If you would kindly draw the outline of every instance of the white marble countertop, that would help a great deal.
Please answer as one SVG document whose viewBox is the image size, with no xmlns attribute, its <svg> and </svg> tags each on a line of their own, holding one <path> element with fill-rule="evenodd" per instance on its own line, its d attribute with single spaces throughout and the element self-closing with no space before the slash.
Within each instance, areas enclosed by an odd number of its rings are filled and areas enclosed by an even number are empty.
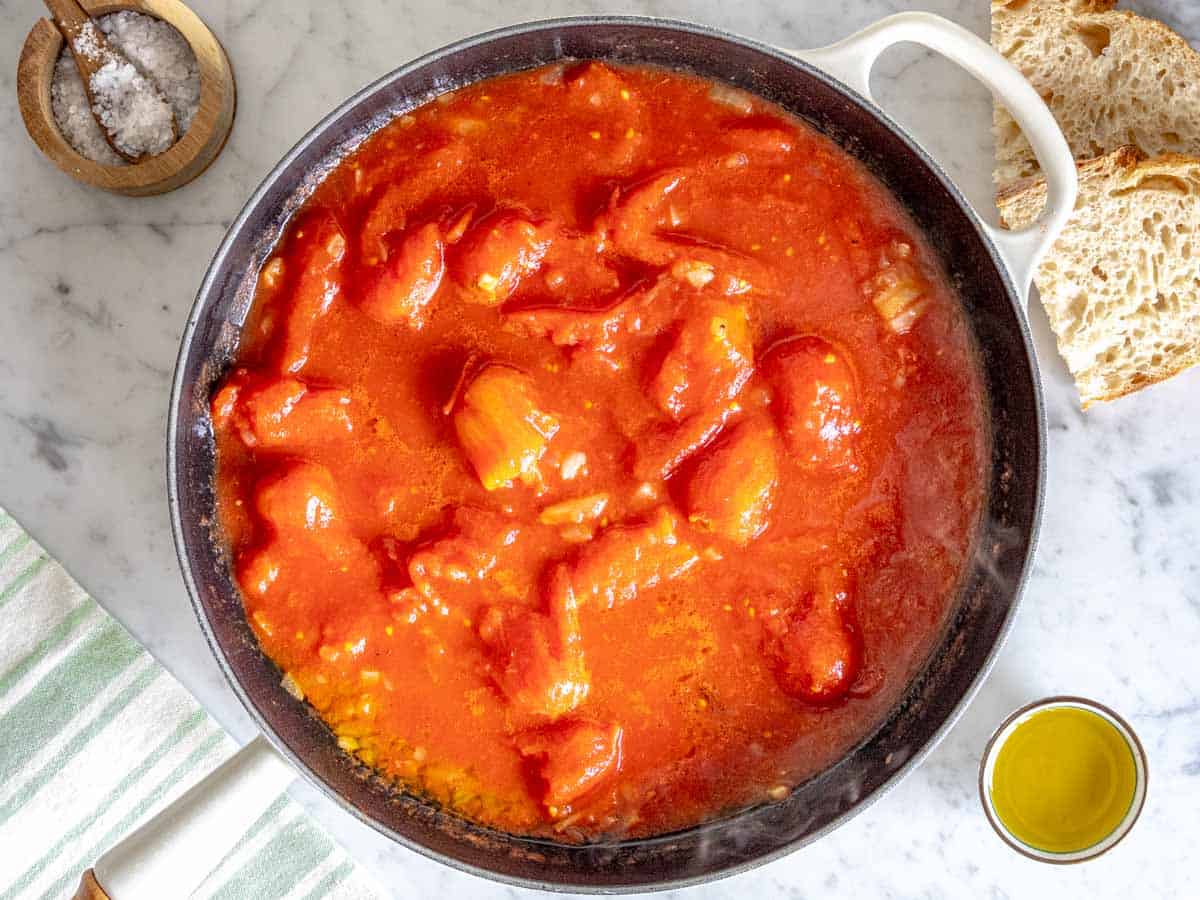
<svg viewBox="0 0 1200 900">
<path fill-rule="evenodd" d="M 451 0 L 304 2 L 297 0 L 192 0 L 229 51 L 240 87 L 238 116 L 229 145 L 208 174 L 163 198 L 125 199 L 86 189 L 52 168 L 25 136 L 17 109 L 14 76 L 19 47 L 41 6 L 28 0 L 0 0 L 0 196 L 0 501 L 238 737 L 248 740 L 253 729 L 206 649 L 177 571 L 165 500 L 164 439 L 170 380 L 181 329 L 205 268 L 227 225 L 263 174 L 320 116 L 355 89 L 420 53 L 500 24 L 561 14 L 619 11 L 694 19 L 789 47 L 818 46 L 898 9 L 927 7 L 986 34 L 987 0 L 865 0 L 861 3 L 646 0 L 612 3 Z M 1200 835 L 1200 664 L 1200 370 L 1084 416 L 1039 308 L 1033 316 L 1045 376 L 1049 418 L 1049 467 L 1046 512 L 1037 562 L 1016 626 L 993 674 L 954 731 L 913 775 L 847 825 L 803 851 L 751 873 L 686 892 L 690 900 L 732 897 L 889 896 L 1197 896 L 1195 846 Z M 1150 754 L 1148 806 L 1133 833 L 1110 854 L 1084 866 L 1051 867 L 1020 858 L 993 836 L 975 796 L 978 758 L 988 734 L 1007 712 L 1030 699 L 1054 693 L 1081 693 L 1111 705 L 1131 720 Z M 887 54 L 875 78 L 880 98 L 931 150 L 976 203 L 990 203 L 990 106 L 986 92 L 949 64 L 903 47 Z M 523 893 L 445 869 L 389 842 L 299 783 L 292 792 L 385 884 L 415 883 L 421 896 L 500 898 Z M 1200 5 L 1191 0 L 1140 0 L 1132 5 L 1169 21 L 1200 47 Z"/>
</svg>

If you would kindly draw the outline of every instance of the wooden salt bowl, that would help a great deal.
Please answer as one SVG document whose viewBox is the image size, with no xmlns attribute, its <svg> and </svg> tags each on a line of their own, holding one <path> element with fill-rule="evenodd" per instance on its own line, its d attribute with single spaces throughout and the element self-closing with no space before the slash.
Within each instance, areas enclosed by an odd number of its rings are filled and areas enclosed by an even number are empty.
<svg viewBox="0 0 1200 900">
<path fill-rule="evenodd" d="M 165 193 L 186 184 L 204 171 L 222 150 L 232 127 L 236 105 L 236 89 L 232 69 L 222 46 L 201 19 L 180 0 L 80 0 L 81 5 L 94 18 L 126 9 L 156 17 L 175 27 L 189 44 L 197 58 L 201 87 L 198 109 L 187 132 L 165 152 L 132 165 L 110 166 L 90 160 L 74 150 L 59 130 L 52 110 L 51 91 L 54 67 L 64 43 L 58 29 L 47 19 L 40 19 L 26 38 L 18 64 L 17 88 L 20 110 L 30 137 L 50 160 L 78 181 L 108 191 L 137 197 Z"/>
</svg>

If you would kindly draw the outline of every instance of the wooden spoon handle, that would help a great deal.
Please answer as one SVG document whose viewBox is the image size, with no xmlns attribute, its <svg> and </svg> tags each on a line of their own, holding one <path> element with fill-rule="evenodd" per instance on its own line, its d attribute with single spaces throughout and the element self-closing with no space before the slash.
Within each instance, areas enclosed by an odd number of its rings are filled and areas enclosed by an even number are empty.
<svg viewBox="0 0 1200 900">
<path fill-rule="evenodd" d="M 74 37 L 91 18 L 76 0 L 43 0 L 50 13 L 54 22 L 64 32 L 64 36 Z"/>
<path fill-rule="evenodd" d="M 92 77 L 114 54 L 104 33 L 93 24 L 87 44 L 94 48 L 94 53 L 80 52 L 78 38 L 87 24 L 92 21 L 90 17 L 76 0 L 43 0 L 51 13 L 53 21 L 70 49 L 80 75 L 90 106 L 94 111 L 95 101 L 92 91 Z M 98 122 L 106 141 L 114 151 L 128 162 L 136 162 L 138 157 L 131 155 L 118 146 L 108 129 Z"/>
<path fill-rule="evenodd" d="M 73 900 L 110 900 L 109 896 L 104 890 L 95 877 L 93 869 L 87 869 L 83 875 L 79 886 L 73 897 Z"/>
</svg>

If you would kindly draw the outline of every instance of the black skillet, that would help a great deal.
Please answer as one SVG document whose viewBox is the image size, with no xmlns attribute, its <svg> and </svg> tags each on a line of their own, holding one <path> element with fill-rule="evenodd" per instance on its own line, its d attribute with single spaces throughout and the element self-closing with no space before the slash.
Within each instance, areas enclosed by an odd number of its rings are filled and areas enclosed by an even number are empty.
<svg viewBox="0 0 1200 900">
<path fill-rule="evenodd" d="M 948 22 L 923 13 L 893 16 L 830 48 L 794 54 L 697 25 L 651 19 L 600 17 L 554 20 L 510 27 L 454 44 L 406 65 L 347 100 L 306 135 L 269 174 L 234 222 L 208 270 L 184 332 L 170 410 L 168 448 L 169 495 L 178 556 L 201 626 L 230 684 L 275 749 L 340 806 L 401 844 L 451 866 L 510 883 L 546 889 L 609 892 L 673 888 L 743 871 L 814 841 L 870 803 L 922 759 L 948 730 L 983 680 L 1006 634 L 1025 579 L 1038 530 L 1044 479 L 1044 420 L 1038 374 L 1022 307 L 1034 264 L 1073 206 L 1076 179 L 1069 152 L 1045 106 L 1026 82 L 982 41 Z M 208 409 L 209 393 L 233 360 L 260 266 L 290 217 L 330 168 L 378 125 L 438 94 L 484 78 L 565 58 L 599 58 L 677 68 L 747 89 L 801 116 L 864 162 L 902 201 L 939 252 L 969 317 L 985 377 L 992 455 L 987 509 L 951 623 L 920 675 L 878 731 L 833 766 L 795 789 L 788 798 L 667 836 L 605 844 L 568 846 L 483 829 L 369 776 L 338 748 L 330 732 L 311 710 L 280 687 L 281 673 L 257 647 L 231 574 L 214 507 L 214 444 Z M 941 169 L 870 100 L 866 77 L 883 48 L 904 41 L 922 42 L 971 70 L 1002 98 L 1026 131 L 1050 177 L 1049 212 L 1043 224 L 1023 233 L 1002 233 L 983 223 Z"/>
</svg>

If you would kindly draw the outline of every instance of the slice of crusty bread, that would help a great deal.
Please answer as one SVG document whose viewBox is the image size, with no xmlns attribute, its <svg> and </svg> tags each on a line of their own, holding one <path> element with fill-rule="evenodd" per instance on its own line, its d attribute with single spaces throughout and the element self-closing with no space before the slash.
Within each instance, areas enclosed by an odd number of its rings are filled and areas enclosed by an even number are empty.
<svg viewBox="0 0 1200 900">
<path fill-rule="evenodd" d="M 1148 159 L 1136 147 L 1128 146 L 1079 165 L 1080 191 L 1075 212 L 1035 277 L 1062 355 L 1076 381 L 1083 407 L 1098 401 L 1111 400 L 1167 378 L 1200 362 L 1200 158 L 1170 154 Z M 1034 176 L 1002 190 L 997 197 L 1003 223 L 1013 229 L 1027 224 L 1039 216 L 1046 199 L 1045 179 Z"/>
<path fill-rule="evenodd" d="M 1200 55 L 1164 24 L 1126 11 L 1114 11 L 1115 0 L 992 0 L 992 44 L 1024 74 L 1050 107 L 1077 159 L 1095 157 L 1130 143 L 1152 157 L 1170 152 L 1200 155 Z M 994 120 L 997 153 L 996 184 L 1001 185 L 1039 172 L 1033 151 L 1008 113 L 997 105 Z"/>
</svg>

